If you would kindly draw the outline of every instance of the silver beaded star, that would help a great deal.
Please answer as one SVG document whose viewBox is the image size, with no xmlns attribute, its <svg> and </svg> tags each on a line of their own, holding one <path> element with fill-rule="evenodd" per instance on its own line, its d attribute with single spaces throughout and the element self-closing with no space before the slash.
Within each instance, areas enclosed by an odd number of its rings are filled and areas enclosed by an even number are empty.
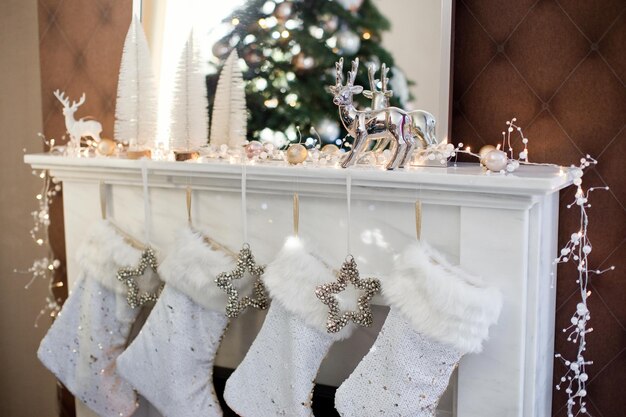
<svg viewBox="0 0 626 417">
<path fill-rule="evenodd" d="M 265 287 L 261 279 L 266 267 L 257 265 L 248 244 L 244 244 L 237 258 L 237 265 L 233 271 L 223 272 L 218 275 L 215 281 L 218 287 L 226 292 L 228 296 L 228 300 L 225 311 L 228 318 L 235 318 L 249 306 L 259 309 L 264 310 L 268 307 L 268 300 Z M 242 278 L 247 270 L 254 281 L 253 286 L 253 297 L 247 296 L 240 298 L 238 291 L 233 285 L 233 280 Z"/>
<path fill-rule="evenodd" d="M 135 278 L 143 275 L 149 266 L 153 272 L 157 273 L 157 261 L 155 253 L 153 249 L 149 247 L 142 252 L 138 267 L 120 268 L 117 273 L 117 279 L 128 287 L 127 298 L 127 302 L 132 309 L 157 300 L 164 286 L 163 282 L 154 293 L 139 293 L 139 287 Z"/>
<path fill-rule="evenodd" d="M 374 278 L 360 279 L 356 263 L 353 257 L 350 255 L 342 265 L 337 277 L 337 281 L 329 283 L 316 287 L 315 294 L 323 303 L 329 307 L 329 311 L 326 325 L 328 333 L 337 333 L 351 320 L 356 324 L 363 327 L 367 327 L 371 326 L 373 319 L 370 304 L 371 299 L 380 291 L 381 287 L 380 281 Z M 341 312 L 339 306 L 339 301 L 335 295 L 347 289 L 348 282 L 356 288 L 363 291 L 363 294 L 357 299 L 358 311 L 349 311 Z"/>
</svg>

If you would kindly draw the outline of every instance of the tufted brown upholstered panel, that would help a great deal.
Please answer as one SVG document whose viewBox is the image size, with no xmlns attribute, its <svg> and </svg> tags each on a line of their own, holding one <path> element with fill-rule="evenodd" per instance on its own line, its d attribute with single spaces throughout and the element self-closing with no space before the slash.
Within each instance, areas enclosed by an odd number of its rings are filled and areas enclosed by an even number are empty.
<svg viewBox="0 0 626 417">
<path fill-rule="evenodd" d="M 626 192 L 624 163 L 626 154 L 626 2 L 622 0 L 515 0 L 456 0 L 452 137 L 477 149 L 484 144 L 498 142 L 505 122 L 516 115 L 530 141 L 530 157 L 536 162 L 554 162 L 570 166 L 588 153 L 601 163 L 584 177 L 587 185 L 611 185 L 611 192 L 597 191 L 592 197 L 590 237 L 593 243 L 592 265 L 602 268 L 615 264 L 618 270 L 592 280 L 590 306 L 594 331 L 588 337 L 587 355 L 595 361 L 589 369 L 589 409 L 594 417 L 620 417 L 626 407 L 626 270 Z M 568 344 L 560 330 L 567 325 L 579 297 L 577 289 L 575 267 L 559 267 L 557 292 L 556 351 L 574 356 L 573 344 Z M 573 199 L 574 189 L 563 190 L 560 214 L 560 243 L 567 242 L 571 233 L 578 230 L 575 208 L 568 210 L 564 206 Z M 553 416 L 566 416 L 564 393 L 554 391 Z M 555 361 L 555 382 L 564 369 L 560 363 Z"/>
<path fill-rule="evenodd" d="M 132 9 L 132 0 L 38 0 L 43 127 L 46 137 L 61 140 L 65 133 L 65 124 L 61 112 L 62 106 L 52 94 L 54 90 L 59 89 L 66 92 L 72 100 L 77 100 L 84 91 L 87 100 L 79 109 L 75 117 L 92 116 L 103 124 L 102 136 L 112 138 L 113 129 L 117 80 L 124 38 L 130 22 Z M 65 248 L 63 226 L 63 211 L 61 197 L 51 208 L 51 223 L 50 238 L 56 256 L 64 263 L 55 279 L 66 282 L 65 271 Z M 73 416 L 73 399 L 66 390 L 60 393 L 61 416 Z M 66 298 L 67 293 L 63 291 L 56 295 Z"/>
</svg>

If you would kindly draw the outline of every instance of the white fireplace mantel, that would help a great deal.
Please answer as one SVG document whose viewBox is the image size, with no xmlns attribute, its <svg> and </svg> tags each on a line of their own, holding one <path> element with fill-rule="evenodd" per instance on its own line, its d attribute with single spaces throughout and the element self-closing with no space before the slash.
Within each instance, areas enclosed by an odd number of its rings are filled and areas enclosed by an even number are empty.
<svg viewBox="0 0 626 417">
<path fill-rule="evenodd" d="M 504 295 L 504 306 L 499 323 L 492 328 L 483 353 L 464 357 L 445 397 L 440 404 L 440 415 L 463 417 L 544 417 L 550 415 L 551 405 L 555 301 L 555 283 L 551 276 L 557 248 L 558 191 L 571 183 L 566 170 L 545 166 L 523 166 L 512 175 L 487 174 L 476 164 L 461 164 L 457 167 L 422 167 L 390 172 L 368 167 L 336 168 L 295 167 L 278 163 L 246 165 L 248 241 L 260 262 L 270 262 L 291 230 L 291 196 L 297 191 L 300 197 L 300 233 L 314 242 L 329 263 L 339 265 L 346 255 L 349 224 L 351 248 L 363 275 L 386 275 L 392 268 L 394 256 L 415 239 L 413 206 L 417 199 L 423 203 L 422 237 L 468 271 L 481 275 L 487 283 L 498 287 Z M 241 208 L 242 165 L 217 162 L 191 163 L 95 158 L 72 158 L 38 154 L 25 156 L 25 161 L 35 169 L 47 169 L 63 183 L 68 276 L 71 285 L 77 274 L 74 254 L 87 227 L 100 217 L 99 183 L 109 184 L 107 194 L 109 215 L 120 227 L 138 237 L 143 236 L 144 218 L 141 170 L 144 166 L 148 173 L 152 243 L 162 257 L 172 243 L 176 232 L 186 224 L 185 187 L 193 187 L 193 223 L 227 246 L 237 249 L 243 242 Z M 318 376 L 319 383 L 339 385 L 368 350 L 385 316 L 384 306 L 375 313 L 376 328 L 363 330 L 332 349 Z M 221 366 L 236 367 L 262 323 L 263 313 L 246 315 L 229 330 L 216 361 Z M 352 185 L 351 222 L 346 219 L 346 182 L 349 175 Z"/>
</svg>

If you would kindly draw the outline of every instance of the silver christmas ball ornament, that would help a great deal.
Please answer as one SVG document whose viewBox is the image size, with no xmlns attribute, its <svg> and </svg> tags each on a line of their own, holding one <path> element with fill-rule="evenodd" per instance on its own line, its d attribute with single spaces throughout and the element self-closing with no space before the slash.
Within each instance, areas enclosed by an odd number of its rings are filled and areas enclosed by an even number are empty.
<svg viewBox="0 0 626 417">
<path fill-rule="evenodd" d="M 359 51 L 361 42 L 360 38 L 358 34 L 347 29 L 341 29 L 336 35 L 337 42 L 337 46 L 342 54 L 350 55 L 354 55 Z"/>
<path fill-rule="evenodd" d="M 339 23 L 339 17 L 333 14 L 326 14 L 321 17 L 322 25 L 323 30 L 329 33 L 333 33 L 338 29 Z"/>
<path fill-rule="evenodd" d="M 223 58 L 227 56 L 231 50 L 231 48 L 227 42 L 219 41 L 213 45 L 212 50 L 213 55 L 218 58 Z"/>
<path fill-rule="evenodd" d="M 344 9 L 353 12 L 353 13 L 359 10 L 364 0 L 336 0 Z"/>
<path fill-rule="evenodd" d="M 315 129 L 321 138 L 323 142 L 333 142 L 339 137 L 340 133 L 340 129 L 339 124 L 335 121 L 328 118 L 324 118 L 315 125 Z"/>
<path fill-rule="evenodd" d="M 291 17 L 293 13 L 293 5 L 291 2 L 287 1 L 282 3 L 281 3 L 275 8 L 274 15 L 278 20 L 284 21 Z"/>
<path fill-rule="evenodd" d="M 259 155 L 260 155 L 260 153 L 264 151 L 264 149 L 263 144 L 262 144 L 258 141 L 252 141 L 246 145 L 245 148 L 246 155 L 248 159 L 251 159 Z"/>
</svg>

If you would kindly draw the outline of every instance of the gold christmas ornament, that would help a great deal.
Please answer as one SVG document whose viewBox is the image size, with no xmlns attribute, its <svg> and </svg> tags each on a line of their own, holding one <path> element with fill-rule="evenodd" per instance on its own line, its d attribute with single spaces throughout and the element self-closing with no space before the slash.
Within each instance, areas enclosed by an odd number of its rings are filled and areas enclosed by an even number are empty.
<svg viewBox="0 0 626 417">
<path fill-rule="evenodd" d="M 324 155 L 334 155 L 339 153 L 340 151 L 339 147 L 333 144 L 325 144 L 321 149 L 321 153 Z"/>
<path fill-rule="evenodd" d="M 286 156 L 287 160 L 290 164 L 299 164 L 305 161 L 307 157 L 308 153 L 306 147 L 301 144 L 293 144 L 288 147 L 286 152 Z"/>
<path fill-rule="evenodd" d="M 114 140 L 106 138 L 102 138 L 96 145 L 96 152 L 98 155 L 105 156 L 110 156 L 115 152 L 116 148 L 116 143 Z"/>
<path fill-rule="evenodd" d="M 490 152 L 491 151 L 496 149 L 496 147 L 492 145 L 484 145 L 484 146 L 480 148 L 479 153 L 480 159 L 482 164 L 482 161 L 486 154 Z"/>
</svg>

